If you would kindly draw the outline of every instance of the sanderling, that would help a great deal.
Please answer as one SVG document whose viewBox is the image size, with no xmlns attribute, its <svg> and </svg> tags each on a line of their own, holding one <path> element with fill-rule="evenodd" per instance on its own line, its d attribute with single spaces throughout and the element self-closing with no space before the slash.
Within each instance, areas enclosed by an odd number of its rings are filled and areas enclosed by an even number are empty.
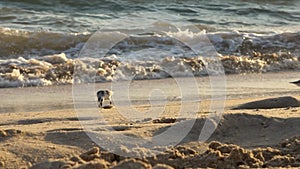
<svg viewBox="0 0 300 169">
<path fill-rule="evenodd" d="M 110 102 L 110 106 L 112 103 L 111 99 L 113 92 L 110 90 L 99 90 L 97 93 L 98 103 L 98 107 L 102 107 L 104 100 L 109 100 Z"/>
</svg>

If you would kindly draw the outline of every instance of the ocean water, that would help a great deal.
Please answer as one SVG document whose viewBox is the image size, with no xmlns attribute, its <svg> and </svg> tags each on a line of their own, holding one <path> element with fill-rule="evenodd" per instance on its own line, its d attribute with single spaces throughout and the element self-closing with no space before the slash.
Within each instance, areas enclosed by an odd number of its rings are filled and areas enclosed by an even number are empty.
<svg viewBox="0 0 300 169">
<path fill-rule="evenodd" d="M 115 1 L 111 0 L 98 1 L 94 0 L 1 0 L 0 5 L 0 87 L 16 87 L 52 85 L 73 83 L 73 75 L 77 73 L 80 78 L 76 82 L 102 82 L 123 79 L 145 79 L 166 78 L 172 76 L 205 76 L 214 70 L 213 66 L 216 60 L 221 64 L 226 74 L 235 73 L 255 73 L 291 70 L 300 71 L 300 65 L 300 1 L 296 0 L 232 0 L 190 1 L 172 0 L 160 1 L 132 0 Z"/>
</svg>

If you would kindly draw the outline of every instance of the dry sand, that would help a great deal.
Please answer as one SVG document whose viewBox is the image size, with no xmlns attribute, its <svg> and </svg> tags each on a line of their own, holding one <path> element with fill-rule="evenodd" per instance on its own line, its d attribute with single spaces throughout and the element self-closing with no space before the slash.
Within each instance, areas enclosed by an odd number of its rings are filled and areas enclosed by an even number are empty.
<svg viewBox="0 0 300 169">
<path fill-rule="evenodd" d="M 211 104 L 209 96 L 204 96 L 199 105 L 201 109 L 194 118 L 182 118 L 176 120 L 181 102 L 174 94 L 174 99 L 169 100 L 163 114 L 130 121 L 120 115 L 116 107 L 100 110 L 107 123 L 100 125 L 94 132 L 102 131 L 106 125 L 112 127 L 115 131 L 106 131 L 116 135 L 124 135 L 141 138 L 154 136 L 165 131 L 170 127 L 196 119 L 194 124 L 179 145 L 164 148 L 164 152 L 148 157 L 144 155 L 149 151 L 142 147 L 134 149 L 122 146 L 124 151 L 136 151 L 143 155 L 138 158 L 123 157 L 117 154 L 107 151 L 90 139 L 78 120 L 76 111 L 73 107 L 71 86 L 62 86 L 9 89 L 0 89 L 1 97 L 5 98 L 0 101 L 1 110 L 0 127 L 0 168 L 95 168 L 219 168 L 254 168 L 258 167 L 265 168 L 279 167 L 286 168 L 300 168 L 300 107 L 291 107 L 286 99 L 282 108 L 272 108 L 260 109 L 261 102 L 257 105 L 252 103 L 252 109 L 234 109 L 240 105 L 264 99 L 277 98 L 284 96 L 289 96 L 299 100 L 300 92 L 298 87 L 287 82 L 297 80 L 297 72 L 278 73 L 248 76 L 237 75 L 227 76 L 227 98 L 223 115 L 215 131 L 207 141 L 203 142 L 198 141 L 200 130 L 209 114 Z M 149 109 L 149 104 L 142 98 L 143 90 L 139 89 L 140 96 L 135 94 L 135 110 L 143 111 Z M 170 78 L 165 80 L 139 81 L 133 85 L 142 86 L 146 84 L 152 86 L 171 83 Z M 208 77 L 196 79 L 201 82 L 204 93 L 209 92 Z M 96 84 L 96 88 L 107 88 L 109 84 Z M 83 120 L 87 122 L 95 120 L 94 118 L 86 116 Z M 93 111 L 86 108 L 80 111 Z M 295 104 L 295 100 L 291 99 L 291 104 Z M 274 106 L 280 104 L 276 101 Z M 191 101 L 185 104 L 193 104 Z"/>
</svg>

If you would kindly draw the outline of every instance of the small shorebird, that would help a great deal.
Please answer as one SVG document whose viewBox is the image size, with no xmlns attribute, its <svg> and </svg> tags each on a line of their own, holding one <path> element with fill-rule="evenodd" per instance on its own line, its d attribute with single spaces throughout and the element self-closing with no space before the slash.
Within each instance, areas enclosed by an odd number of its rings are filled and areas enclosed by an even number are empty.
<svg viewBox="0 0 300 169">
<path fill-rule="evenodd" d="M 300 80 L 292 82 L 289 82 L 298 86 L 300 86 Z"/>
<path fill-rule="evenodd" d="M 110 105 L 112 104 L 112 100 L 111 99 L 113 92 L 110 90 L 99 90 L 97 93 L 98 103 L 98 107 L 102 107 L 104 100 L 108 100 L 110 101 Z"/>
</svg>

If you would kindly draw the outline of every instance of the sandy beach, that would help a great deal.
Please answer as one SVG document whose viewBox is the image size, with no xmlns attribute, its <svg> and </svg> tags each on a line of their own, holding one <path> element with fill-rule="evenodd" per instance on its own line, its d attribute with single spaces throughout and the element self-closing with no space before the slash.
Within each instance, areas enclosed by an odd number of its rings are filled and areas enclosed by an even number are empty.
<svg viewBox="0 0 300 169">
<path fill-rule="evenodd" d="M 204 143 L 198 140 L 204 122 L 210 114 L 211 99 L 204 95 L 202 100 L 198 102 L 200 109 L 197 113 L 194 124 L 179 145 L 167 147 L 160 153 L 153 156 L 142 156 L 148 150 L 142 147 L 137 151 L 142 152 L 141 158 L 124 157 L 106 150 L 97 144 L 88 136 L 87 132 L 78 120 L 78 114 L 74 106 L 72 98 L 72 85 L 44 87 L 20 88 L 10 88 L 0 89 L 1 96 L 5 99 L 1 99 L 0 138 L 0 168 L 173 168 L 225 168 L 270 167 L 296 168 L 300 166 L 299 147 L 300 131 L 299 127 L 300 121 L 299 107 L 290 107 L 285 105 L 281 108 L 263 109 L 252 107 L 252 109 L 233 109 L 243 104 L 260 100 L 287 96 L 300 100 L 300 91 L 297 86 L 287 83 L 298 78 L 299 72 L 283 72 L 277 73 L 247 75 L 247 79 L 242 75 L 231 75 L 226 77 L 227 81 L 226 93 L 227 97 L 225 103 L 224 112 L 213 134 Z M 105 119 L 106 123 L 97 126 L 99 132 L 101 128 L 112 127 L 113 131 L 107 130 L 112 136 L 124 135 L 136 138 L 142 138 L 151 137 L 164 132 L 171 127 L 192 119 L 191 117 L 178 119 L 178 112 L 182 103 L 177 98 L 168 100 L 163 113 L 159 115 L 147 115 L 144 119 L 132 120 L 120 115 L 116 106 L 110 109 L 99 109 Z M 143 94 L 148 95 L 148 91 L 143 91 L 143 88 L 137 88 L 131 92 L 138 91 L 141 95 L 135 95 L 133 106 L 142 113 L 147 112 L 151 105 L 142 99 Z M 162 84 L 171 83 L 172 79 L 163 79 L 161 80 L 151 80 L 135 81 L 133 85 L 142 86 L 147 84 L 151 86 L 158 86 Z M 199 77 L 197 79 L 204 93 L 209 93 L 208 77 Z M 97 83 L 94 88 L 99 89 L 108 87 L 108 83 Z M 85 121 L 92 121 L 96 118 L 86 116 Z M 122 147 L 128 152 L 138 150 Z M 89 112 L 90 107 L 80 111 Z M 90 102 L 96 102 L 96 98 Z"/>
<path fill-rule="evenodd" d="M 215 168 L 220 169 L 273 168 L 300 168 L 300 72 L 300 1 L 247 1 L 243 0 L 229 1 L 216 0 L 210 1 L 137 1 L 127 0 L 121 1 L 107 0 L 103 1 L 21 0 L 1 0 L 0 6 L 0 169 L 173 169 Z"/>
</svg>

